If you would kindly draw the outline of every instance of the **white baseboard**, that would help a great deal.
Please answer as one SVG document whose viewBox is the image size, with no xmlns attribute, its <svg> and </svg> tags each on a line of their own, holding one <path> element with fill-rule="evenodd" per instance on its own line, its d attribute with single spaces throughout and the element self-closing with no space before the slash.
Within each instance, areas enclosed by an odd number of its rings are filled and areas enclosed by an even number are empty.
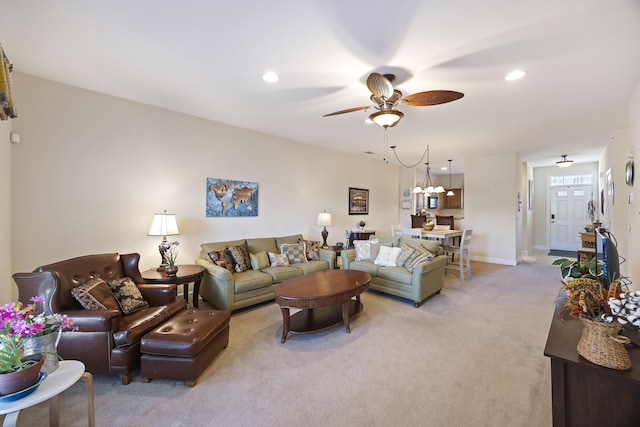
<svg viewBox="0 0 640 427">
<path fill-rule="evenodd" d="M 514 260 L 502 259 L 497 258 L 485 257 L 471 256 L 471 260 L 476 261 L 503 265 L 516 266 L 518 261 Z"/>
</svg>

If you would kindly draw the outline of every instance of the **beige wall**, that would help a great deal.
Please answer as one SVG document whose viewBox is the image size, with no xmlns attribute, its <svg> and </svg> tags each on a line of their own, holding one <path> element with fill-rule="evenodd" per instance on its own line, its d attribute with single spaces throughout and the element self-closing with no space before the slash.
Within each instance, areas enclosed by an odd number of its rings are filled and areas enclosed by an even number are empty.
<svg viewBox="0 0 640 427">
<path fill-rule="evenodd" d="M 398 222 L 400 186 L 398 167 L 378 161 L 341 154 L 294 142 L 48 81 L 19 73 L 14 78 L 16 99 L 20 100 L 20 116 L 13 125 L 21 129 L 22 143 L 12 146 L 13 172 L 13 272 L 29 270 L 43 264 L 85 254 L 108 252 L 140 252 L 142 269 L 156 266 L 160 260 L 157 248 L 160 238 L 147 236 L 153 213 L 164 209 L 176 213 L 181 234 L 176 238 L 181 242 L 178 263 L 191 263 L 198 256 L 200 243 L 230 239 L 303 233 L 304 237 L 321 240 L 321 228 L 315 225 L 317 213 L 326 210 L 333 214 L 333 226 L 329 228 L 328 242 L 344 241 L 344 229 L 355 229 L 357 221 L 366 220 L 367 228 L 390 234 L 389 225 Z M 259 182 L 259 216 L 247 218 L 205 218 L 205 184 L 207 176 Z M 370 215 L 348 215 L 347 201 L 349 186 L 370 189 Z M 11 281 L 1 285 L 16 287 Z"/>
<path fill-rule="evenodd" d="M 0 121 L 0 279 L 2 284 L 12 284 L 11 257 L 11 150 L 10 135 L 12 120 L 7 121 Z M 10 286 L 4 286 L 0 284 L 0 304 L 4 304 L 10 301 L 12 296 Z"/>
<path fill-rule="evenodd" d="M 627 262 L 621 266 L 622 274 L 627 274 L 634 282 L 631 288 L 635 290 L 640 290 L 640 254 L 640 192 L 638 189 L 640 185 L 640 83 L 639 81 L 630 99 L 629 108 L 629 124 L 627 140 L 628 140 L 629 152 L 633 154 L 636 173 L 634 187 L 626 189 L 631 197 L 631 203 L 626 205 L 627 221 L 628 228 L 627 237 L 627 251 L 626 256 Z"/>
<path fill-rule="evenodd" d="M 465 158 L 464 186 L 465 190 L 465 211 L 464 228 L 473 229 L 473 236 L 471 245 L 472 251 L 472 259 L 488 262 L 510 265 L 515 265 L 520 254 L 516 255 L 517 207 L 517 194 L 520 189 L 520 166 L 518 162 L 518 156 L 511 152 L 475 158 Z"/>
</svg>

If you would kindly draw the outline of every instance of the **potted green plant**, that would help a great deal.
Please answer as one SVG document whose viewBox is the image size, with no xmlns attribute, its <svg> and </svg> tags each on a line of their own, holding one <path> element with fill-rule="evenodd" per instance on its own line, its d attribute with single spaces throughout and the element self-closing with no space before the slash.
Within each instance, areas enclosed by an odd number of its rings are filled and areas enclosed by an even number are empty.
<svg viewBox="0 0 640 427">
<path fill-rule="evenodd" d="M 594 257 L 587 262 L 581 263 L 574 259 L 560 258 L 555 260 L 552 264 L 560 267 L 561 274 L 563 279 L 572 278 L 578 278 L 583 277 L 593 279 L 603 276 L 603 264 Z"/>
<path fill-rule="evenodd" d="M 178 248 L 179 242 L 174 241 L 172 242 L 167 242 L 166 247 L 164 254 L 164 260 L 166 264 L 165 271 L 168 276 L 173 276 L 177 275 L 178 267 L 176 264 L 178 253 Z"/>
</svg>

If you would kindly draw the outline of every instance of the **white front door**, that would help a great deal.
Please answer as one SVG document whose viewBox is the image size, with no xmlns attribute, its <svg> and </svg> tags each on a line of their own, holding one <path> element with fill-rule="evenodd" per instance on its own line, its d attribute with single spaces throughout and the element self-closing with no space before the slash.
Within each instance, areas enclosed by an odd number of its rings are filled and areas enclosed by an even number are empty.
<svg viewBox="0 0 640 427">
<path fill-rule="evenodd" d="M 584 230 L 584 226 L 588 221 L 586 218 L 586 204 L 592 197 L 592 185 L 568 185 L 566 186 L 551 186 L 549 190 L 550 198 L 550 249 L 570 251 L 575 251 L 582 246 L 579 232 Z"/>
</svg>

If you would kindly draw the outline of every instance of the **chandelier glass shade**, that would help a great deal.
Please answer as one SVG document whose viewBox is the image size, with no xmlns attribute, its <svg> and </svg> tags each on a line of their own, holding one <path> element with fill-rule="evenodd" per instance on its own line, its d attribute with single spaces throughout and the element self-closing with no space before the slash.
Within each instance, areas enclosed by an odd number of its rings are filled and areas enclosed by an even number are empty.
<svg viewBox="0 0 640 427">
<path fill-rule="evenodd" d="M 454 192 L 451 189 L 452 186 L 451 181 L 451 164 L 452 160 L 450 159 L 448 160 L 449 164 L 449 190 L 446 195 L 447 196 L 454 196 Z"/>
<path fill-rule="evenodd" d="M 402 112 L 395 110 L 384 110 L 371 114 L 369 117 L 370 120 L 379 125 L 386 128 L 396 126 L 399 122 L 404 116 Z"/>
<path fill-rule="evenodd" d="M 573 160 L 571 160 L 567 159 L 567 155 L 562 155 L 561 158 L 561 160 L 556 162 L 556 165 L 560 167 L 566 167 L 570 166 L 573 162 Z"/>
</svg>

